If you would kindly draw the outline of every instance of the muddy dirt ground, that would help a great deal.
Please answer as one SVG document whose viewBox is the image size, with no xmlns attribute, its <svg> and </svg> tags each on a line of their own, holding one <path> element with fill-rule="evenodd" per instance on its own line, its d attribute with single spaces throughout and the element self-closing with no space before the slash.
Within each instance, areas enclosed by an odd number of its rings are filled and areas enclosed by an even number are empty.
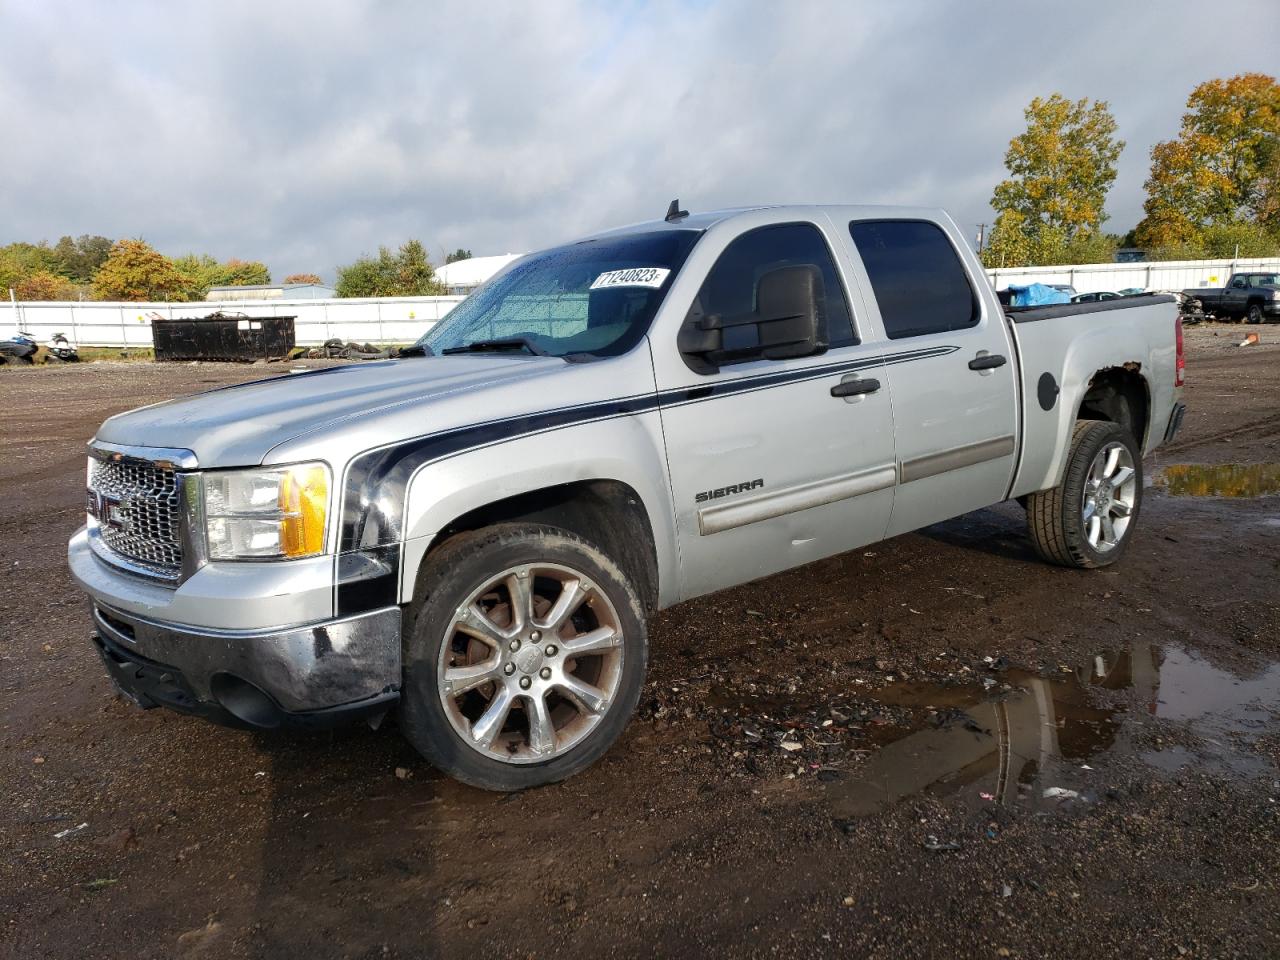
<svg viewBox="0 0 1280 960">
<path fill-rule="evenodd" d="M 1033 558 L 1017 505 L 1004 505 L 665 612 L 653 627 L 652 673 L 636 719 L 604 761 L 569 783 L 516 795 L 489 795 L 443 779 L 412 753 L 391 724 L 312 736 L 263 735 L 224 729 L 159 710 L 142 712 L 116 696 L 87 640 L 87 612 L 64 567 L 64 542 L 82 520 L 84 443 L 105 416 L 140 404 L 262 375 L 261 367 L 113 364 L 0 371 L 0 957 L 540 957 L 567 956 L 1276 957 L 1280 951 L 1280 477 L 1265 465 L 1280 464 L 1280 328 L 1262 328 L 1263 344 L 1240 349 L 1241 326 L 1188 329 L 1190 411 L 1178 442 L 1150 462 L 1141 526 L 1124 562 L 1100 573 L 1052 569 Z M 1220 468 L 1168 474 L 1170 464 Z"/>
</svg>

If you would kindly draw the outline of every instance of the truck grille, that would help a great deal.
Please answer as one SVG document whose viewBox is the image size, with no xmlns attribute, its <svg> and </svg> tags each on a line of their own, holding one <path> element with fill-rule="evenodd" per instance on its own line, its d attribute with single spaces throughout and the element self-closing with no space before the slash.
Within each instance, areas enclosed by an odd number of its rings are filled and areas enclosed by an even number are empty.
<svg viewBox="0 0 1280 960">
<path fill-rule="evenodd" d="M 91 457 L 89 469 L 88 510 L 98 521 L 98 532 L 104 544 L 112 551 L 151 570 L 158 576 L 173 578 L 178 575 L 182 560 L 179 520 L 180 507 L 176 471 L 146 461 L 133 459 L 101 460 Z"/>
</svg>

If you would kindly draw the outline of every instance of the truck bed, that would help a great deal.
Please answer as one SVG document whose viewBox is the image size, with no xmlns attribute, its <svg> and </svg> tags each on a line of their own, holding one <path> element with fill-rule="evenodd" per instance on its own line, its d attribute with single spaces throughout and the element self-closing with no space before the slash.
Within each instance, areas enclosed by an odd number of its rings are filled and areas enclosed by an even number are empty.
<svg viewBox="0 0 1280 960">
<path fill-rule="evenodd" d="M 1076 315 L 1109 311 L 1162 303 L 1176 303 L 1176 298 L 1171 295 L 1147 293 L 1124 296 L 1108 300 L 1079 303 L 1055 304 L 1040 306 L 1018 307 L 1006 307 L 1005 311 L 1014 323 L 1027 323 Z"/>
<path fill-rule="evenodd" d="M 1175 297 L 1167 295 L 1141 294 L 1105 301 L 1005 309 L 1018 357 L 1022 402 L 1021 448 L 1018 469 L 1010 495 L 1020 496 L 1059 484 L 1082 396 L 1097 373 L 1115 368 L 1142 374 L 1148 386 L 1145 435 L 1139 438 L 1144 456 L 1160 444 L 1175 404 L 1176 327 L 1178 310 Z"/>
</svg>

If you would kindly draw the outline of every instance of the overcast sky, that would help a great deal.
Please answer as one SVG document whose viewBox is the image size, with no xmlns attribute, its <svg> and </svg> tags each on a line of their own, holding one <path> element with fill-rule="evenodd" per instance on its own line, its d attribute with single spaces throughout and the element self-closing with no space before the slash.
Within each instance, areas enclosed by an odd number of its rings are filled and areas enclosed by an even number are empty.
<svg viewBox="0 0 1280 960">
<path fill-rule="evenodd" d="M 1033 96 L 1053 93 L 1109 100 L 1127 144 L 1107 207 L 1111 229 L 1123 231 L 1139 220 L 1150 146 L 1175 134 L 1188 92 L 1201 80 L 1254 70 L 1275 73 L 1280 51 L 1280 11 L 1273 0 L 1198 2 L 780 2 L 372 2 L 64 3 L 47 0 L 0 0 L 0 243 L 86 233 L 143 237 L 171 256 L 194 251 L 266 261 L 275 277 L 312 270 L 332 280 L 336 264 L 416 236 L 436 259 L 459 245 L 479 255 L 530 250 L 610 226 L 661 216 L 673 196 L 691 210 L 766 202 L 874 202 L 944 205 L 970 234 L 986 219 L 1009 139 L 1023 128 L 1022 109 Z"/>
</svg>

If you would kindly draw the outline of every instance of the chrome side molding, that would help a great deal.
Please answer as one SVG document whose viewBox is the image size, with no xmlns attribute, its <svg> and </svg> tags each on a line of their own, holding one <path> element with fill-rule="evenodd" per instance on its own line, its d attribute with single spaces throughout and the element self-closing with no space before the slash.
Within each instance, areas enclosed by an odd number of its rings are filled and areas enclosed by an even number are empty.
<svg viewBox="0 0 1280 960">
<path fill-rule="evenodd" d="M 769 493 L 755 495 L 728 503 L 704 508 L 698 511 L 699 533 L 705 536 L 753 523 L 889 488 L 897 483 L 897 471 L 894 465 L 885 465 L 873 469 L 794 486 Z"/>
<path fill-rule="evenodd" d="M 1015 450 L 1015 438 L 1011 435 L 981 441 L 902 462 L 902 483 L 907 483 L 1013 454 Z"/>
</svg>

